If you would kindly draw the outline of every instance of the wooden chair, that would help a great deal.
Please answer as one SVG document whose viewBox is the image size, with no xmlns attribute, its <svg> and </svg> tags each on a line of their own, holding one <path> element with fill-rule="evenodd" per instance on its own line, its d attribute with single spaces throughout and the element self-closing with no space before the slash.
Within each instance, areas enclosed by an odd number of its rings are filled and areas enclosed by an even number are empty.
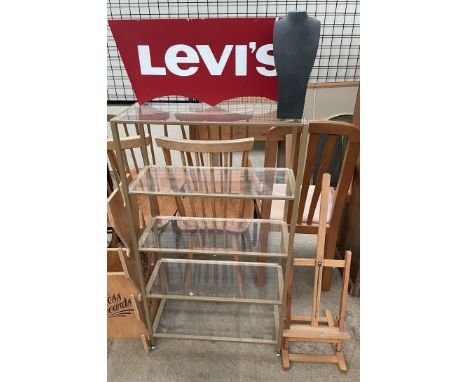
<svg viewBox="0 0 468 382">
<path fill-rule="evenodd" d="M 183 166 L 212 167 L 235 167 L 236 159 L 240 159 L 237 167 L 248 167 L 248 153 L 253 148 L 254 138 L 216 141 L 174 139 L 166 137 L 156 137 L 156 144 L 162 148 L 167 166 L 173 164 L 171 151 L 179 152 Z M 179 214 L 186 217 L 221 218 L 234 219 L 232 218 L 252 219 L 254 211 L 254 201 L 247 199 L 224 198 L 176 197 Z M 246 222 L 241 224 L 212 222 L 205 223 L 201 228 L 196 222 L 178 221 L 177 226 L 179 231 L 185 230 L 190 232 L 193 244 L 202 230 L 206 233 L 213 232 L 216 237 L 216 232 L 220 231 L 225 243 L 230 243 L 234 250 L 240 247 L 249 240 L 247 234 L 250 223 Z M 215 190 L 215 182 L 212 177 L 199 176 L 195 175 L 198 179 L 192 179 L 194 186 L 202 181 L 206 190 Z M 185 290 L 187 291 L 191 276 L 192 266 L 186 266 L 184 278 Z M 237 268 L 236 272 L 240 298 L 244 296 L 241 271 Z M 240 179 L 232 179 L 228 183 L 228 187 L 234 190 L 240 190 Z M 194 254 L 188 253 L 188 259 L 192 259 Z M 240 262 L 240 256 L 236 255 L 234 259 Z M 240 153 L 241 157 L 237 158 Z"/>
<path fill-rule="evenodd" d="M 325 259 L 334 259 L 337 237 L 344 206 L 348 199 L 351 191 L 350 187 L 359 153 L 359 129 L 353 124 L 335 121 L 316 121 L 309 124 L 308 144 L 301 196 L 299 202 L 299 214 L 295 233 L 318 234 L 318 229 L 320 202 L 320 193 L 323 174 L 328 172 L 337 140 L 343 140 L 344 153 L 340 172 L 336 187 L 330 187 L 329 192 L 330 201 L 327 212 L 326 241 Z M 292 132 L 292 128 L 285 126 L 280 126 L 269 129 L 265 151 L 265 167 L 276 167 L 278 154 L 278 142 Z M 261 206 L 260 218 L 283 219 L 284 201 L 262 201 Z M 331 269 L 324 269 L 322 286 L 323 290 L 329 290 L 331 283 Z M 293 149 L 294 150 L 293 171 L 297 175 L 299 148 L 299 139 Z M 318 144 L 321 139 L 324 144 L 324 149 L 321 155 L 317 155 Z M 287 219 L 290 224 L 292 207 L 291 205 Z M 316 173 L 315 179 L 311 176 Z"/>
<path fill-rule="evenodd" d="M 139 135 L 131 136 L 126 125 L 124 123 L 125 137 L 121 137 L 121 146 L 124 153 L 124 164 L 129 182 L 138 174 L 141 168 L 137 159 L 138 155 L 141 154 L 141 140 Z M 159 215 L 164 216 L 173 216 L 177 211 L 177 207 L 174 198 L 161 196 L 156 197 L 152 196 L 159 208 Z M 142 211 L 143 217 L 147 225 L 151 219 L 151 213 L 149 197 L 132 195 L 132 202 L 136 204 L 136 209 Z M 108 138 L 107 143 L 107 151 L 108 159 L 117 183 L 120 184 L 120 176 L 118 170 L 114 143 L 112 138 Z M 150 154 L 148 158 L 150 165 L 156 164 L 154 147 L 152 138 L 149 127 L 145 135 L 145 139 L 146 147 Z M 128 159 L 128 155 L 131 159 L 133 165 L 131 168 Z"/>
<path fill-rule="evenodd" d="M 140 167 L 137 158 L 137 152 L 141 155 L 140 136 L 138 135 L 130 135 L 128 126 L 124 122 L 123 126 L 124 130 L 124 135 L 121 139 L 121 146 L 124 153 L 124 165 L 126 172 L 132 174 L 132 177 L 139 173 Z M 114 150 L 115 150 L 114 143 L 112 138 L 108 138 L 107 143 L 107 150 L 108 158 L 113 174 L 116 179 L 117 183 L 120 183 L 116 156 Z M 145 142 L 147 146 L 149 164 L 156 164 L 155 152 L 150 127 L 148 124 L 145 129 Z M 107 113 L 107 120 L 109 121 L 116 115 Z M 131 158 L 133 167 L 131 170 L 128 158 L 129 155 Z"/>
<path fill-rule="evenodd" d="M 237 167 L 248 167 L 248 152 L 253 148 L 254 138 L 249 138 L 234 140 L 223 140 L 219 141 L 207 140 L 192 140 L 176 139 L 165 137 L 157 137 L 156 140 L 157 145 L 162 148 L 165 159 L 167 165 L 172 165 L 173 161 L 171 155 L 171 151 L 176 151 L 180 154 L 183 166 L 216 167 L 235 167 L 236 159 L 238 162 Z M 252 219 L 254 209 L 253 200 L 244 199 L 212 198 L 186 197 L 188 198 L 176 198 L 180 216 L 207 217 Z M 213 179 L 199 179 L 200 182 L 205 182 L 207 188 L 214 187 Z M 239 186 L 234 179 L 229 183 L 234 189 Z M 236 154 L 241 154 L 241 158 L 237 158 Z"/>
<path fill-rule="evenodd" d="M 290 369 L 290 361 L 315 362 L 328 362 L 337 364 L 340 371 L 345 372 L 347 368 L 342 351 L 342 341 L 350 338 L 349 333 L 345 331 L 344 326 L 351 257 L 351 251 L 346 251 L 345 260 L 324 259 L 328 212 L 328 207 L 330 196 L 330 174 L 326 173 L 322 175 L 321 190 L 321 201 L 318 225 L 317 253 L 315 259 L 307 258 L 294 258 L 294 265 L 314 267 L 313 293 L 310 316 L 292 316 L 291 311 L 291 303 L 286 309 L 286 317 L 283 332 L 282 360 L 283 368 Z M 339 267 L 343 268 L 343 278 L 339 311 L 337 317 L 333 318 L 331 311 L 326 309 L 322 317 L 320 310 L 321 286 L 323 279 L 323 271 L 328 268 Z M 289 352 L 289 345 L 290 341 L 305 342 L 326 342 L 335 346 L 333 355 L 323 354 L 297 354 Z M 287 296 L 288 301 L 291 301 L 293 270 L 291 266 Z"/>
<path fill-rule="evenodd" d="M 227 110 L 224 116 L 222 108 L 217 116 L 217 120 L 225 119 L 223 126 L 211 125 L 193 125 L 189 126 L 189 138 L 193 140 L 227 140 L 247 138 L 253 137 L 257 141 L 265 141 L 269 127 L 249 125 L 249 121 L 257 117 L 251 115 L 247 116 Z M 271 112 L 276 118 L 276 103 L 273 101 L 264 97 L 254 97 L 248 96 L 246 97 L 237 97 L 229 100 L 228 104 L 232 105 L 241 104 L 272 104 Z M 234 126 L 228 123 L 233 121 L 239 122 Z M 213 107 L 211 112 L 216 114 L 216 107 Z M 260 118 L 265 117 L 260 114 Z M 210 114 L 209 110 L 206 115 Z"/>
</svg>

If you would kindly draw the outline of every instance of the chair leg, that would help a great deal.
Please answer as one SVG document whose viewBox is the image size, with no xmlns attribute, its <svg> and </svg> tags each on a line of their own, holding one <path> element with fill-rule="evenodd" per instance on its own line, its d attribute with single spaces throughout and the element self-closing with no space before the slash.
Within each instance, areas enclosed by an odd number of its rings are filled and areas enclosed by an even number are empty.
<svg viewBox="0 0 468 382">
<path fill-rule="evenodd" d="M 260 230 L 259 241 L 260 250 L 263 252 L 266 252 L 268 248 L 268 243 L 269 233 L 267 229 L 263 226 L 262 226 Z M 266 275 L 265 270 L 263 267 L 259 267 L 258 271 L 257 269 L 257 274 L 255 282 L 256 286 L 260 287 L 264 285 L 266 280 Z M 260 262 L 265 263 L 266 261 L 266 257 L 257 257 L 257 262 Z"/>
<path fill-rule="evenodd" d="M 358 270 L 357 274 L 354 280 L 353 281 L 353 286 L 351 292 L 351 296 L 355 297 L 359 297 L 360 295 L 360 270 Z"/>
</svg>

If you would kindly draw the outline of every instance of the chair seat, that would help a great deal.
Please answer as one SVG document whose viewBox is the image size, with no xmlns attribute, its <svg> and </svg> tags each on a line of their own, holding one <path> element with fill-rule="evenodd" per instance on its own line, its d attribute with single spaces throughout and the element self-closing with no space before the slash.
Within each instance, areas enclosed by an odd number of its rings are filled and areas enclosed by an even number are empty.
<svg viewBox="0 0 468 382">
<path fill-rule="evenodd" d="M 278 200 L 273 200 L 271 206 L 271 210 L 270 219 L 283 219 L 284 205 L 284 201 Z M 302 223 L 306 223 L 315 187 L 314 185 L 310 185 L 308 190 L 304 209 L 302 212 Z M 327 224 L 330 223 L 331 215 L 333 207 L 334 201 L 332 189 L 330 188 L 329 194 L 327 216 Z M 316 209 L 315 209 L 312 221 L 312 225 L 318 225 L 319 219 L 319 215 L 321 199 L 321 195 L 319 198 Z M 273 192 L 284 193 L 286 192 L 286 184 L 275 184 L 273 187 Z"/>
</svg>

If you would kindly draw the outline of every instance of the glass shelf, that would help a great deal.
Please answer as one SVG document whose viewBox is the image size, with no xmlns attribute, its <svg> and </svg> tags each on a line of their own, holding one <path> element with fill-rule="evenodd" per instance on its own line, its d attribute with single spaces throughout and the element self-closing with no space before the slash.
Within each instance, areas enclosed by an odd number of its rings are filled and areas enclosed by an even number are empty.
<svg viewBox="0 0 468 382">
<path fill-rule="evenodd" d="M 212 125 L 224 124 L 231 125 L 268 126 L 268 127 L 284 125 L 291 126 L 301 126 L 307 122 L 305 118 L 299 119 L 279 119 L 276 117 L 277 111 L 277 102 L 250 102 L 226 101 L 213 106 L 203 103 L 175 102 L 148 102 L 142 105 L 135 103 L 129 107 L 112 119 L 113 122 L 132 123 L 145 123 L 173 125 L 195 124 Z"/>
<path fill-rule="evenodd" d="M 196 254 L 219 254 L 248 256 L 287 257 L 288 232 L 286 223 L 278 220 L 252 219 L 236 219 L 177 217 L 159 217 L 153 218 L 142 234 L 139 243 L 139 250 L 145 252 Z"/>
<path fill-rule="evenodd" d="M 276 337 L 279 320 L 278 315 L 278 307 L 274 305 L 227 304 L 216 302 L 201 302 L 168 300 L 160 305 L 160 309 L 153 326 L 153 337 L 162 338 L 172 338 L 228 341 L 273 344 L 277 343 Z"/>
<path fill-rule="evenodd" d="M 224 167 L 170 166 L 145 166 L 129 186 L 129 193 L 138 194 L 176 196 L 225 197 L 248 199 L 263 199 L 290 200 L 294 198 L 293 191 L 295 187 L 294 175 L 291 169 L 285 168 L 256 168 L 250 167 L 234 168 Z M 286 187 L 273 187 L 280 184 L 286 184 Z"/>
<path fill-rule="evenodd" d="M 157 264 L 146 286 L 147 297 L 167 299 L 230 302 L 281 305 L 283 282 L 282 267 L 276 264 L 267 263 L 224 261 L 188 260 L 182 259 L 161 259 Z M 262 282 L 256 282 L 261 276 Z"/>
</svg>

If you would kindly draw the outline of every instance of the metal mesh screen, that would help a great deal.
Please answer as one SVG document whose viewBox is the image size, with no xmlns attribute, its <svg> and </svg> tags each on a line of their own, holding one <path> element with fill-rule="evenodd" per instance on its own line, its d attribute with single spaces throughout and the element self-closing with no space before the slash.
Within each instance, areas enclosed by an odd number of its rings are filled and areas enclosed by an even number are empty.
<svg viewBox="0 0 468 382">
<path fill-rule="evenodd" d="M 321 38 L 315 63 L 310 78 L 310 82 L 335 82 L 359 80 L 360 36 L 360 6 L 359 1 L 345 0 L 290 1 L 286 0 L 279 1 L 261 0 L 253 1 L 211 0 L 201 1 L 197 0 L 179 1 L 121 0 L 107 0 L 108 19 L 180 18 L 237 17 L 261 17 L 284 16 L 290 11 L 307 11 L 309 15 L 319 19 L 322 25 Z M 108 101 L 128 102 L 136 100 L 131 85 L 115 44 L 111 31 L 108 26 L 107 50 L 108 54 L 108 82 L 107 87 Z M 181 100 L 185 97 L 163 97 L 167 100 Z"/>
</svg>

